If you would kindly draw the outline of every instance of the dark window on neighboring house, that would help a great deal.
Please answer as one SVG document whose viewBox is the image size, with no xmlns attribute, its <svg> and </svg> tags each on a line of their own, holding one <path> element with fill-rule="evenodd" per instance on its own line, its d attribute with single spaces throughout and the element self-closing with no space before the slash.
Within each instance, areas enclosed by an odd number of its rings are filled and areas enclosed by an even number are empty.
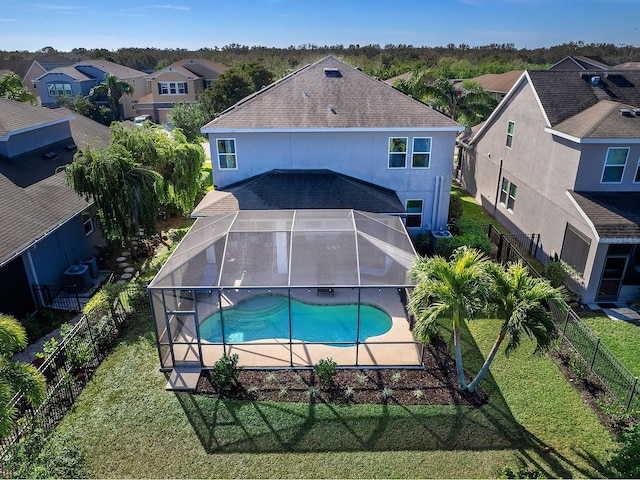
<svg viewBox="0 0 640 480">
<path fill-rule="evenodd" d="M 226 139 L 217 139 L 217 145 L 219 164 L 219 169 L 237 169 L 236 147 L 235 143 L 235 139 L 228 138 Z"/>
<path fill-rule="evenodd" d="M 611 147 L 608 148 L 602 175 L 601 183 L 622 183 L 623 175 L 629 151 L 629 147 Z"/>
<path fill-rule="evenodd" d="M 423 200 L 406 200 L 406 210 L 407 214 L 406 219 L 406 227 L 421 227 L 422 223 L 423 204 Z"/>
<path fill-rule="evenodd" d="M 49 96 L 53 97 L 68 96 L 72 96 L 72 87 L 70 83 L 66 82 L 50 82 L 52 83 L 47 83 L 47 87 Z"/>
<path fill-rule="evenodd" d="M 586 263 L 589 252 L 591 240 L 574 227 L 567 223 L 560 258 L 562 260 L 571 266 L 582 275 L 586 267 Z"/>
<path fill-rule="evenodd" d="M 515 203 L 517 191 L 517 186 L 511 182 L 507 179 L 503 177 L 501 189 L 500 194 L 500 203 L 504 205 L 508 210 L 513 211 Z"/>
<path fill-rule="evenodd" d="M 408 137 L 399 137 L 393 138 L 389 138 L 388 168 L 406 168 L 407 151 L 407 147 Z"/>
<path fill-rule="evenodd" d="M 413 140 L 412 165 L 413 168 L 430 168 L 431 141 L 431 137 L 414 137 Z"/>
<path fill-rule="evenodd" d="M 512 147 L 513 139 L 514 134 L 515 124 L 513 121 L 509 121 L 508 124 L 506 143 L 506 147 L 510 148 Z"/>
<path fill-rule="evenodd" d="M 91 234 L 94 230 L 93 218 L 91 212 L 90 208 L 86 208 L 88 209 L 83 210 L 81 214 L 85 233 L 87 235 Z"/>
<path fill-rule="evenodd" d="M 640 183 L 640 160 L 639 158 L 634 181 L 634 183 Z"/>
</svg>

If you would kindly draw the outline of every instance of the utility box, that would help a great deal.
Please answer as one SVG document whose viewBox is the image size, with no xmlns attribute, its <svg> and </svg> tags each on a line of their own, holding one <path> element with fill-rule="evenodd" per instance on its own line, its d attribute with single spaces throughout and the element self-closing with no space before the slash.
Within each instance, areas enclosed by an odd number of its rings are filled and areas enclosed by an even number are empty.
<svg viewBox="0 0 640 480">
<path fill-rule="evenodd" d="M 437 242 L 441 239 L 446 238 L 451 238 L 453 234 L 447 230 L 442 230 L 438 231 L 431 231 L 430 237 L 430 245 L 431 255 L 435 254 Z"/>
</svg>

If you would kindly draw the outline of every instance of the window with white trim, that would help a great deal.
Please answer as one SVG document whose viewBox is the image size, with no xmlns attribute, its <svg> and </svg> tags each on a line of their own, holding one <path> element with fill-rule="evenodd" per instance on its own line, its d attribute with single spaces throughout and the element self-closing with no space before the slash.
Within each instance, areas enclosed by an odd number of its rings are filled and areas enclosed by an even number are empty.
<svg viewBox="0 0 640 480">
<path fill-rule="evenodd" d="M 500 194 L 500 203 L 505 206 L 508 210 L 513 211 L 515 203 L 517 191 L 517 186 L 508 180 L 507 178 L 503 177 L 502 182 Z"/>
<path fill-rule="evenodd" d="M 158 90 L 160 95 L 184 95 L 188 93 L 187 82 L 158 82 Z"/>
<path fill-rule="evenodd" d="M 90 235 L 94 230 L 94 226 L 93 219 L 90 208 L 87 208 L 81 212 L 81 214 L 85 235 Z"/>
<path fill-rule="evenodd" d="M 640 158 L 639 158 L 637 167 L 634 179 L 634 183 L 640 183 Z"/>
<path fill-rule="evenodd" d="M 50 97 L 58 97 L 66 95 L 68 96 L 72 96 L 72 85 L 68 82 L 52 82 L 47 84 L 48 93 Z"/>
<path fill-rule="evenodd" d="M 406 217 L 406 227 L 421 227 L 422 223 L 423 205 L 423 200 L 407 200 L 406 202 L 405 209 L 407 214 Z"/>
<path fill-rule="evenodd" d="M 513 121 L 509 121 L 508 124 L 506 141 L 506 145 L 509 149 L 510 148 L 512 147 L 513 139 L 514 134 L 515 124 Z"/>
<path fill-rule="evenodd" d="M 407 150 L 408 137 L 389 137 L 388 156 L 388 168 L 406 168 Z"/>
<path fill-rule="evenodd" d="M 412 164 L 412 168 L 430 168 L 431 137 L 413 137 Z"/>
<path fill-rule="evenodd" d="M 604 165 L 602 176 L 601 183 L 622 183 L 622 179 L 629 151 L 629 147 L 609 147 L 607 150 L 607 154 Z"/>
<path fill-rule="evenodd" d="M 219 169 L 237 169 L 236 147 L 235 143 L 235 139 L 229 138 L 223 138 L 221 139 L 217 139 L 217 151 L 219 162 Z"/>
</svg>

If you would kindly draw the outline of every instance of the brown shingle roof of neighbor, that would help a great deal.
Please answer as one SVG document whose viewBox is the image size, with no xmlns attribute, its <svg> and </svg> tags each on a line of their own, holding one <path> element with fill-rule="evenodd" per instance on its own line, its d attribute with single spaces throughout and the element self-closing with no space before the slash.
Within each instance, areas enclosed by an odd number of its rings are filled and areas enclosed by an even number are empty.
<svg viewBox="0 0 640 480">
<path fill-rule="evenodd" d="M 640 192 L 578 192 L 570 191 L 569 193 L 594 226 L 600 238 L 607 239 L 640 239 L 640 211 L 638 207 L 640 203 Z"/>
<path fill-rule="evenodd" d="M 357 69 L 349 66 L 333 57 L 328 57 L 302 68 L 239 102 L 202 128 L 203 133 L 228 130 L 254 130 L 277 129 L 289 130 L 312 129 L 403 129 L 436 129 L 455 131 L 463 129 L 456 122 L 426 105 L 402 93 L 383 82 L 368 76 Z"/>
<path fill-rule="evenodd" d="M 599 102 L 605 100 L 614 101 L 636 108 L 640 107 L 640 71 L 608 72 L 599 73 L 597 83 L 592 78 L 596 76 L 575 71 L 546 71 L 529 71 L 528 75 L 551 125 L 555 126 L 595 105 Z"/>
<path fill-rule="evenodd" d="M 490 92 L 502 93 L 506 94 L 513 86 L 522 75 L 524 71 L 522 70 L 515 70 L 500 74 L 486 74 L 470 79 L 473 81 L 481 85 L 485 91 Z"/>
<path fill-rule="evenodd" d="M 406 211 L 394 191 L 328 170 L 273 170 L 227 187 L 221 191 L 215 190 L 208 193 L 192 214 L 193 217 L 223 214 L 243 210 L 332 209 L 352 209 L 377 213 L 389 213 L 400 214 Z"/>
<path fill-rule="evenodd" d="M 142 77 L 146 75 L 144 72 L 109 61 L 100 59 L 93 59 L 75 63 L 72 67 L 79 67 L 88 65 L 96 67 L 103 71 L 104 71 L 116 76 L 120 79 L 124 80 L 130 78 Z"/>
<path fill-rule="evenodd" d="M 71 122 L 71 138 L 27 154 L 9 159 L 0 156 L 0 190 L 2 197 L 0 204 L 0 266 L 13 258 L 38 239 L 44 236 L 88 206 L 88 202 L 66 185 L 64 171 L 55 173 L 58 168 L 72 162 L 74 151 L 64 148 L 73 143 L 82 149 L 89 143 L 95 146 L 107 146 L 109 138 L 109 128 L 80 115 L 65 109 L 49 110 L 45 108 L 14 102 L 19 105 L 6 110 L 8 100 L 2 100 L 0 104 L 0 117 L 10 112 L 17 117 L 13 124 L 22 123 L 34 126 L 33 114 L 34 110 L 42 114 L 41 124 L 48 124 L 48 115 L 53 114 L 58 119 L 66 119 Z M 44 151 L 57 153 L 58 157 L 52 160 L 44 160 L 41 155 Z"/>
<path fill-rule="evenodd" d="M 611 101 L 602 101 L 555 126 L 554 130 L 579 138 L 585 139 L 589 138 L 593 139 L 604 138 L 608 139 L 615 138 L 625 139 L 630 138 L 638 138 L 640 134 L 640 116 L 635 113 L 635 107 Z"/>
</svg>

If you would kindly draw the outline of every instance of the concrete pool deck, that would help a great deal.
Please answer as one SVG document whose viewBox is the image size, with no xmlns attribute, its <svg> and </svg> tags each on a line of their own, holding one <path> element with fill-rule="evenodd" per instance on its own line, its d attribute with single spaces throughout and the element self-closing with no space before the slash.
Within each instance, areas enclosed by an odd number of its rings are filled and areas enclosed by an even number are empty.
<svg viewBox="0 0 640 480">
<path fill-rule="evenodd" d="M 364 304 L 373 305 L 385 311 L 392 319 L 391 329 L 383 335 L 369 338 L 366 342 L 358 345 L 341 347 L 322 344 L 310 344 L 298 341 L 291 342 L 291 350 L 288 339 L 271 339 L 233 344 L 227 344 L 227 354 L 239 354 L 239 364 L 249 368 L 280 368 L 312 366 L 321 359 L 330 357 L 341 366 L 373 367 L 394 366 L 416 367 L 421 365 L 422 345 L 414 340 L 397 288 L 361 289 L 360 301 Z M 332 293 L 320 292 L 313 289 L 292 289 L 291 298 L 307 303 L 327 305 L 358 302 L 358 288 L 335 289 Z M 191 364 L 198 359 L 196 333 L 183 329 L 180 335 L 182 344 L 173 344 L 173 350 L 177 363 Z M 230 307 L 253 296 L 266 294 L 265 290 L 233 290 L 224 292 L 223 307 Z M 224 354 L 223 345 L 202 341 L 202 365 L 211 366 Z M 283 293 L 274 290 L 274 294 Z"/>
</svg>

